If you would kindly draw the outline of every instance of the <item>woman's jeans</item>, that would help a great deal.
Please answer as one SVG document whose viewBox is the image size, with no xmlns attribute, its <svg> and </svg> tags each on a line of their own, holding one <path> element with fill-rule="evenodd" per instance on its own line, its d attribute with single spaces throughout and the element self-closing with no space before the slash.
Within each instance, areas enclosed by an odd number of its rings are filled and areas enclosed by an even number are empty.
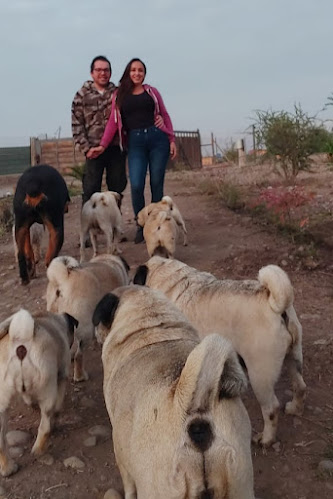
<svg viewBox="0 0 333 499">
<path fill-rule="evenodd" d="M 136 217 L 138 213 L 145 205 L 144 192 L 147 169 L 149 166 L 151 195 L 151 202 L 157 202 L 162 199 L 165 173 L 168 160 L 170 153 L 170 145 L 168 135 L 156 127 L 154 126 L 148 128 L 132 130 L 129 132 L 128 153 L 128 160 L 129 174 L 131 186 L 132 205 Z"/>
</svg>

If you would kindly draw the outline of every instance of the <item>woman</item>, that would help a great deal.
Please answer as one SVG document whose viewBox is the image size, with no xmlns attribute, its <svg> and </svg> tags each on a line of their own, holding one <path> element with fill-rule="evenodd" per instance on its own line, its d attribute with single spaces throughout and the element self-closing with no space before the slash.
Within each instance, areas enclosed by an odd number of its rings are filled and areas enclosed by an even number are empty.
<svg viewBox="0 0 333 499">
<path fill-rule="evenodd" d="M 128 160 L 133 210 L 136 218 L 138 213 L 145 205 L 144 192 L 147 169 L 149 166 L 151 195 L 151 202 L 159 202 L 163 196 L 164 178 L 169 155 L 173 160 L 176 156 L 176 143 L 171 120 L 163 102 L 162 98 L 157 89 L 143 83 L 146 75 L 146 66 L 140 59 L 134 58 L 128 63 L 122 76 L 118 90 L 113 94 L 111 113 L 99 146 L 93 149 L 95 157 L 102 153 L 110 143 L 118 130 L 121 148 L 127 143 L 128 153 Z M 143 242 L 143 228 L 138 226 L 135 239 L 135 243 Z M 155 124 L 155 120 L 160 114 L 163 119 L 163 125 L 158 128 Z"/>
</svg>

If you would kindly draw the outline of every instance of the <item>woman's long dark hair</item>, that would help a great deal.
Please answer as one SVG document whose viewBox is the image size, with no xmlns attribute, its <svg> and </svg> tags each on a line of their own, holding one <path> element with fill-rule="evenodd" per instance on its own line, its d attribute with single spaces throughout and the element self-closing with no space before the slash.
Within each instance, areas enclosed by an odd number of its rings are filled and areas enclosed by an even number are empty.
<svg viewBox="0 0 333 499">
<path fill-rule="evenodd" d="M 117 105 L 120 110 L 125 96 L 131 94 L 134 87 L 134 84 L 130 78 L 130 74 L 131 66 L 133 62 L 139 62 L 143 65 L 145 76 L 146 74 L 146 67 L 142 60 L 138 58 L 133 58 L 127 65 L 121 78 L 119 84 L 117 95 Z"/>
</svg>

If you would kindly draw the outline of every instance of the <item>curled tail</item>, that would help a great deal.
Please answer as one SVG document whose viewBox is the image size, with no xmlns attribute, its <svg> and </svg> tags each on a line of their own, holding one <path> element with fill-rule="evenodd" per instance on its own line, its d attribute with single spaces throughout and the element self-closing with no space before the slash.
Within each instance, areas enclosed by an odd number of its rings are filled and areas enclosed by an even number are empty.
<svg viewBox="0 0 333 499">
<path fill-rule="evenodd" d="M 217 334 L 213 334 L 206 337 L 189 355 L 180 377 L 175 394 L 175 398 L 186 414 L 193 416 L 187 428 L 189 438 L 193 445 L 202 451 L 207 450 L 213 440 L 212 429 L 205 418 L 200 415 L 209 413 L 217 402 L 222 399 L 238 397 L 247 387 L 247 381 L 233 348 L 230 342 Z"/>
<path fill-rule="evenodd" d="M 80 264 L 77 260 L 72 257 L 68 256 L 60 256 L 62 257 L 57 257 L 52 260 L 47 270 L 47 277 L 50 282 L 63 282 L 67 280 L 69 275 L 73 269 L 79 268 Z"/>
<path fill-rule="evenodd" d="M 258 276 L 258 280 L 262 286 L 266 287 L 269 293 L 268 301 L 273 311 L 278 314 L 282 314 L 284 312 L 292 305 L 294 297 L 292 285 L 287 274 L 279 267 L 275 265 L 269 265 L 260 269 Z"/>
</svg>

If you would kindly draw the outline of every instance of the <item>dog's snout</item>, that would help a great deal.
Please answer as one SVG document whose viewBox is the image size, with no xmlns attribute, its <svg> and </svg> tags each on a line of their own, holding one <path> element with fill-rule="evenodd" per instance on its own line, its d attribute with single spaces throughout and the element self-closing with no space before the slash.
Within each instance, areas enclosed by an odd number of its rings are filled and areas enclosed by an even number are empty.
<svg viewBox="0 0 333 499">
<path fill-rule="evenodd" d="M 25 357 L 27 353 L 27 350 L 25 346 L 23 345 L 21 345 L 17 347 L 16 352 L 18 358 L 22 361 Z"/>
</svg>

